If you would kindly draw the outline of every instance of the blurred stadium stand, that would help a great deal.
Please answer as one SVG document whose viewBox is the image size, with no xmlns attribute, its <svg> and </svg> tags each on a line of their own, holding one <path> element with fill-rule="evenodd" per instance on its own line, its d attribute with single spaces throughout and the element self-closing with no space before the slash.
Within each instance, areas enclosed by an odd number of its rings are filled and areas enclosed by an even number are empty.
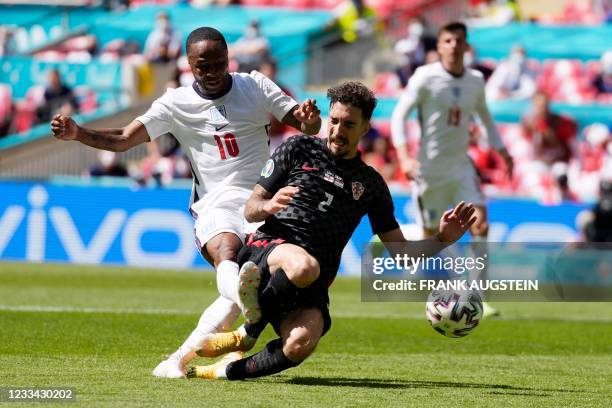
<svg viewBox="0 0 612 408">
<path fill-rule="evenodd" d="M 533 160 L 533 145 L 521 128 L 522 116 L 532 108 L 529 100 L 500 100 L 489 104 L 502 135 L 516 161 L 516 178 L 511 181 L 505 179 L 494 154 L 476 142 L 470 153 L 483 176 L 485 192 L 490 196 L 490 241 L 497 242 L 571 241 L 582 239 L 602 180 L 612 179 L 612 100 L 609 92 L 595 92 L 594 81 L 604 70 L 602 55 L 611 49 L 610 2 L 571 0 L 365 0 L 369 13 L 364 19 L 344 14 L 349 0 L 236 0 L 150 1 L 141 0 L 65 1 L 0 1 L 0 192 L 0 222 L 4 227 L 0 247 L 1 259 L 178 267 L 207 266 L 192 246 L 192 222 L 185 209 L 190 191 L 190 179 L 175 179 L 190 172 L 170 136 L 161 138 L 157 153 L 144 145 L 121 154 L 120 159 L 132 178 L 82 177 L 98 160 L 98 151 L 80 144 L 59 142 L 50 136 L 49 123 L 36 124 L 35 114 L 49 70 L 56 67 L 78 100 L 77 122 L 96 128 L 121 127 L 146 110 L 170 83 L 190 84 L 193 79 L 185 57 L 166 64 L 150 64 L 143 55 L 144 44 L 160 11 L 168 13 L 183 42 L 191 30 L 204 24 L 217 27 L 231 44 L 241 37 L 247 24 L 257 19 L 278 67 L 277 82 L 290 89 L 298 99 L 315 96 L 324 116 L 328 111 L 324 89 L 345 79 L 359 79 L 375 89 L 380 100 L 373 119 L 374 129 L 364 142 L 364 160 L 378 168 L 390 182 L 398 218 L 403 225 L 414 227 L 416 210 L 388 142 L 391 114 L 401 90 L 395 71 L 398 61 L 392 46 L 409 33 L 410 22 L 417 17 L 426 23 L 424 29 L 431 36 L 442 23 L 460 16 L 470 24 L 470 37 L 478 62 L 494 70 L 517 43 L 526 49 L 528 67 L 535 76 L 537 88 L 551 97 L 551 110 L 577 122 L 579 132 L 571 138 L 572 158 L 561 166 L 545 168 Z M 360 250 L 371 239 L 371 230 L 364 220 L 351 239 L 342 259 L 341 273 L 357 273 L 360 269 Z M 416 154 L 419 131 L 416 120 L 409 120 L 410 150 Z M 47 220 L 42 225 L 29 225 L 34 218 Z M 483 131 L 474 123 L 474 135 Z"/>
<path fill-rule="evenodd" d="M 345 41 L 342 26 L 334 25 L 347 2 L 340 0 L 244 0 L 239 2 L 217 1 L 140 1 L 90 2 L 86 1 L 32 2 L 0 3 L 0 24 L 11 29 L 13 55 L 3 55 L 0 67 L 0 112 L 5 120 L 0 125 L 20 133 L 0 139 L 0 174 L 6 177 L 43 178 L 50 174 L 77 175 L 95 162 L 95 152 L 88 148 L 56 143 L 49 135 L 48 123 L 37 125 L 34 113 L 41 102 L 41 91 L 48 69 L 58 68 L 65 82 L 74 90 L 79 106 L 79 121 L 95 126 L 122 126 L 147 108 L 152 99 L 160 95 L 173 77 L 184 84 L 192 80 L 184 57 L 177 64 L 150 66 L 141 55 L 147 37 L 155 23 L 155 15 L 165 10 L 184 40 L 191 30 L 205 23 L 219 28 L 231 44 L 239 38 L 250 21 L 259 20 L 262 33 L 270 42 L 272 58 L 278 62 L 277 82 L 287 85 L 300 98 L 315 97 L 321 102 L 325 100 L 324 89 L 344 79 L 359 79 L 371 85 L 381 99 L 374 116 L 379 136 L 388 137 L 390 115 L 401 90 L 393 70 L 398 62 L 392 50 L 394 42 L 406 35 L 408 22 L 417 15 L 427 22 L 426 30 L 435 35 L 435 28 L 447 20 L 463 15 L 471 24 L 469 41 L 475 49 L 478 60 L 493 69 L 515 44 L 521 44 L 526 50 L 529 67 L 536 77 L 538 89 L 547 93 L 552 101 L 552 110 L 575 120 L 579 126 L 578 142 L 572 149 L 578 159 L 583 156 L 584 134 L 592 124 L 611 125 L 612 97 L 610 93 L 596 93 L 593 82 L 602 71 L 601 55 L 608 50 L 612 27 L 604 23 L 609 15 L 602 2 L 594 1 L 590 10 L 580 1 L 495 2 L 468 0 L 368 0 L 364 3 L 372 12 L 363 30 L 358 23 L 354 40 Z M 530 101 L 501 100 L 489 104 L 505 140 L 521 161 L 530 159 L 519 126 L 522 116 L 530 107 Z M 497 184 L 487 191 L 497 194 L 519 194 L 541 198 L 547 194 L 523 189 L 517 183 L 511 186 Z M 136 149 L 123 155 L 123 161 L 138 161 L 147 155 L 146 149 Z M 606 161 L 607 141 L 596 148 Z M 593 193 L 579 195 L 579 199 L 593 199 Z M 325 115 L 326 103 L 320 103 Z"/>
</svg>

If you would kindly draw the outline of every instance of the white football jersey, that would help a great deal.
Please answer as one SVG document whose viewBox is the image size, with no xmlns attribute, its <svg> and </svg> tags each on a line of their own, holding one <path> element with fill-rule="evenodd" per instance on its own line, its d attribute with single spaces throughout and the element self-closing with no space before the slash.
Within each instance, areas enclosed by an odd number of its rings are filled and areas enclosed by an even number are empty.
<svg viewBox="0 0 612 408">
<path fill-rule="evenodd" d="M 419 67 L 409 81 L 392 115 L 392 139 L 396 147 L 404 146 L 407 142 L 405 123 L 410 112 L 416 107 L 421 130 L 420 152 L 418 158 L 421 164 L 421 175 L 427 179 L 451 178 L 454 171 L 469 163 L 467 154 L 470 136 L 468 126 L 472 114 L 476 112 L 486 130 L 490 145 L 498 151 L 504 147 L 486 104 L 483 77 L 479 71 L 466 69 L 461 77 L 454 76 L 444 69 L 442 63 L 438 62 Z"/>
<path fill-rule="evenodd" d="M 245 202 L 257 181 L 269 155 L 267 127 L 270 112 L 280 121 L 298 102 L 284 93 L 276 84 L 259 72 L 255 71 L 248 73 L 231 73 L 232 83 L 231 89 L 224 95 L 216 99 L 207 99 L 198 93 L 192 85 L 169 90 L 155 101 L 147 112 L 136 119 L 144 124 L 152 140 L 166 133 L 172 133 L 180 144 L 190 161 L 194 175 L 194 187 L 191 202 L 191 210 L 196 213 L 209 206 L 224 207 L 234 209 Z"/>
</svg>

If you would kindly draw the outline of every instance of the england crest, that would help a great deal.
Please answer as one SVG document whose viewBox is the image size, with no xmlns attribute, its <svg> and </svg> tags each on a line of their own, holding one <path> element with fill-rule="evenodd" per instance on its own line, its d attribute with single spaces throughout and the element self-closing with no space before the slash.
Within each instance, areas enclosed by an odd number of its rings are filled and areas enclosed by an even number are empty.
<svg viewBox="0 0 612 408">
<path fill-rule="evenodd" d="M 364 186 L 359 182 L 352 182 L 352 192 L 354 200 L 359 200 L 365 190 Z"/>
</svg>

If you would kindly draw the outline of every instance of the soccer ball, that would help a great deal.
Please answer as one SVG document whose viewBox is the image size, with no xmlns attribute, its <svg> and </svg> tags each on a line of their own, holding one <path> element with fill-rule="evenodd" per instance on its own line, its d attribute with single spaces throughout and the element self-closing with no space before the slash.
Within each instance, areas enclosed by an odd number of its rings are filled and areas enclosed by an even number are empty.
<svg viewBox="0 0 612 408">
<path fill-rule="evenodd" d="M 482 300 L 478 293 L 471 291 L 442 291 L 434 290 L 429 295 L 426 306 L 426 316 L 430 324 L 435 330 L 445 336 L 454 338 L 467 336 L 479 323 L 483 314 L 483 307 Z"/>
</svg>

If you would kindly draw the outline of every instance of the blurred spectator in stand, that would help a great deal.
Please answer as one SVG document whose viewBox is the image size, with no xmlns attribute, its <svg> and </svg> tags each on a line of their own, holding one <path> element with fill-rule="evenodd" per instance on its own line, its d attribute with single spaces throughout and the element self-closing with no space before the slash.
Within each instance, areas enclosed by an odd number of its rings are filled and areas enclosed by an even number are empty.
<svg viewBox="0 0 612 408">
<path fill-rule="evenodd" d="M 483 76 L 486 83 L 493 73 L 493 69 L 485 65 L 478 62 L 477 58 L 476 53 L 473 47 L 469 46 L 467 50 L 464 54 L 464 67 L 472 69 L 479 71 Z"/>
<path fill-rule="evenodd" d="M 470 139 L 468 149 L 468 155 L 475 167 L 480 181 L 483 185 L 490 184 L 500 187 L 505 183 L 509 183 L 506 174 L 506 169 L 503 158 L 492 149 L 488 144 L 488 139 L 482 136 L 481 126 L 473 119 L 469 123 Z"/>
<path fill-rule="evenodd" d="M 527 113 L 522 120 L 522 128 L 525 136 L 532 143 L 534 159 L 541 162 L 549 167 L 558 162 L 562 162 L 567 163 L 571 156 L 571 145 L 575 139 L 577 130 L 577 123 L 571 119 L 551 112 L 549 106 L 549 101 L 547 96 L 543 93 L 537 93 L 533 98 L 533 102 L 532 111 Z"/>
<path fill-rule="evenodd" d="M 534 94 L 536 90 L 536 82 L 533 73 L 527 68 L 525 49 L 519 45 L 515 45 L 512 49 L 511 53 L 508 59 L 501 62 L 494 71 L 486 85 L 486 96 L 488 101 L 504 99 L 509 99 L 522 100 L 531 98 Z"/>
<path fill-rule="evenodd" d="M 13 38 L 13 32 L 9 27 L 5 26 L 0 26 L 0 57 L 7 56 L 15 54 L 15 44 Z"/>
<path fill-rule="evenodd" d="M 9 134 L 12 133 L 12 128 L 11 128 L 14 111 L 14 105 L 12 101 L 12 88 L 8 85 L 0 84 L 0 138 Z"/>
<path fill-rule="evenodd" d="M 111 177 L 126 177 L 128 173 L 124 165 L 120 163 L 118 154 L 114 152 L 101 150 L 97 153 L 98 163 L 89 168 L 87 174 L 94 177 L 104 176 Z"/>
<path fill-rule="evenodd" d="M 394 51 L 399 57 L 400 64 L 396 70 L 402 89 L 406 86 L 408 79 L 412 74 L 416 68 L 427 63 L 426 61 L 428 52 L 436 50 L 436 38 L 426 32 L 426 27 L 425 20 L 419 17 L 413 17 L 409 22 L 406 37 L 401 39 L 394 45 Z"/>
<path fill-rule="evenodd" d="M 503 26 L 514 20 L 518 20 L 520 16 L 518 6 L 516 0 L 470 0 L 469 4 L 468 13 L 469 18 L 467 22 L 469 26 Z"/>
<path fill-rule="evenodd" d="M 249 72 L 253 70 L 258 70 L 262 63 L 270 58 L 270 44 L 267 38 L 261 34 L 260 25 L 258 20 L 252 20 L 245 29 L 243 36 L 238 39 L 235 43 L 230 46 L 229 51 L 229 57 L 237 62 L 238 66 L 238 71 L 243 72 Z"/>
<path fill-rule="evenodd" d="M 601 72 L 594 78 L 593 85 L 596 90 L 598 95 L 612 94 L 612 50 L 608 50 L 602 55 L 601 60 Z"/>
<path fill-rule="evenodd" d="M 207 7 L 212 5 L 221 6 L 236 5 L 240 5 L 240 0 L 192 0 L 189 2 L 192 7 L 201 8 Z"/>
<path fill-rule="evenodd" d="M 577 156 L 570 164 L 568 171 L 569 185 L 573 192 L 584 200 L 591 200 L 597 196 L 599 185 L 602 179 L 609 177 L 612 179 L 612 174 L 606 175 L 609 170 L 608 165 L 611 155 L 609 151 L 612 147 L 610 131 L 606 125 L 602 123 L 595 123 L 585 128 L 583 132 L 583 136 L 578 143 Z"/>
<path fill-rule="evenodd" d="M 50 120 L 55 114 L 60 113 L 64 115 L 71 115 L 77 111 L 78 105 L 75 97 L 71 88 L 64 84 L 61 79 L 59 71 L 56 69 L 52 69 L 47 76 L 48 83 L 44 91 L 43 102 L 36 110 L 38 120 L 42 122 Z"/>
<path fill-rule="evenodd" d="M 600 199 L 592 210 L 592 217 L 586 224 L 584 234 L 587 242 L 612 242 L 612 180 L 603 180 L 600 185 Z"/>
<path fill-rule="evenodd" d="M 180 56 L 181 48 L 181 37 L 180 33 L 173 29 L 171 25 L 169 16 L 167 12 L 163 11 L 157 14 L 156 19 L 155 28 L 148 36 L 146 40 L 144 53 L 146 58 L 153 63 L 166 63 L 175 60 Z"/>
<path fill-rule="evenodd" d="M 270 124 L 268 132 L 270 141 L 269 142 L 270 151 L 272 152 L 284 141 L 284 137 L 295 134 L 295 129 L 277 120 L 274 115 L 270 115 Z M 294 93 L 276 79 L 277 71 L 277 65 L 275 60 L 267 60 L 262 63 L 259 69 L 260 72 L 278 85 L 285 94 L 295 98 Z"/>
<path fill-rule="evenodd" d="M 380 26 L 376 12 L 374 9 L 364 4 L 363 0 L 346 0 L 339 3 L 332 11 L 334 18 L 327 24 L 326 29 L 329 30 L 337 27 L 340 29 L 343 42 L 350 43 L 356 41 L 359 37 L 368 36 L 379 30 Z"/>
<path fill-rule="evenodd" d="M 392 152 L 391 145 L 388 138 L 381 135 L 373 128 L 370 132 L 375 132 L 375 135 L 364 147 L 363 161 L 368 165 L 373 167 L 382 175 L 386 182 L 392 181 L 396 172 L 396 167 Z M 364 139 L 368 140 L 368 135 Z"/>
</svg>

